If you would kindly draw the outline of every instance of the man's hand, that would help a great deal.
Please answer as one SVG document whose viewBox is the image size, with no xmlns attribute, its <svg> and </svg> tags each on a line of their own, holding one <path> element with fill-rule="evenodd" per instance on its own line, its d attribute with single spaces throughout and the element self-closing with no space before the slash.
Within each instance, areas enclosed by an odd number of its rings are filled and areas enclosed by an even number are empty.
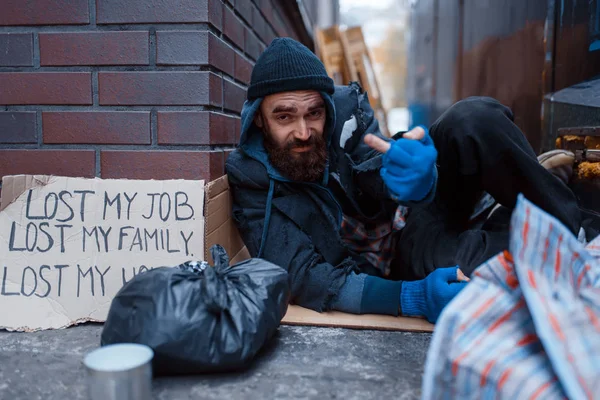
<svg viewBox="0 0 600 400">
<path fill-rule="evenodd" d="M 403 281 L 400 301 L 400 305 L 403 315 L 412 316 L 425 316 L 429 322 L 435 323 L 444 308 L 466 285 L 469 280 L 458 267 L 438 268 L 424 279 L 416 281 Z"/>
<path fill-rule="evenodd" d="M 384 181 L 393 195 L 401 201 L 418 201 L 424 199 L 432 188 L 435 178 L 435 164 L 437 157 L 437 152 L 431 138 L 423 127 L 416 127 L 403 135 L 403 137 L 395 141 L 388 142 L 372 134 L 365 135 L 365 143 L 372 148 L 384 154 L 382 167 L 380 173 Z"/>
<path fill-rule="evenodd" d="M 372 134 L 367 134 L 364 139 L 366 144 L 372 148 L 380 152 L 385 154 L 389 150 L 391 146 L 391 142 L 387 142 L 379 137 Z M 422 140 L 425 136 L 426 133 L 424 127 L 418 126 L 407 132 L 402 135 L 403 138 L 413 140 Z"/>
</svg>

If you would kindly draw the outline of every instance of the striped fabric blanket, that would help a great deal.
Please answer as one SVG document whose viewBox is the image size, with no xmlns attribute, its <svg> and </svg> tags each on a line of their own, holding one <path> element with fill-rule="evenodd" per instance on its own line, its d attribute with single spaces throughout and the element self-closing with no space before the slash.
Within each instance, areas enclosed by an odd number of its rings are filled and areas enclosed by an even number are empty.
<svg viewBox="0 0 600 400">
<path fill-rule="evenodd" d="M 584 399 L 600 398 L 600 236 L 585 246 L 557 220 L 535 206 L 521 196 L 512 217 L 509 249 L 478 268 L 469 284 L 446 308 L 437 323 L 427 358 L 423 386 L 423 399 L 472 399 L 476 398 L 539 399 L 553 399 L 557 398 Z"/>
</svg>

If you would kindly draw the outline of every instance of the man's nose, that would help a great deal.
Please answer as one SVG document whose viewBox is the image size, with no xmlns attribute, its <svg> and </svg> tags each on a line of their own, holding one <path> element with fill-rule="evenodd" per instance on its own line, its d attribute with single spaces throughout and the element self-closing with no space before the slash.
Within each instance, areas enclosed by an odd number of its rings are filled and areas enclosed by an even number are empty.
<svg viewBox="0 0 600 400">
<path fill-rule="evenodd" d="M 295 137 L 298 139 L 302 140 L 306 140 L 310 139 L 311 135 L 311 131 L 307 125 L 305 121 L 301 120 L 295 131 Z"/>
</svg>

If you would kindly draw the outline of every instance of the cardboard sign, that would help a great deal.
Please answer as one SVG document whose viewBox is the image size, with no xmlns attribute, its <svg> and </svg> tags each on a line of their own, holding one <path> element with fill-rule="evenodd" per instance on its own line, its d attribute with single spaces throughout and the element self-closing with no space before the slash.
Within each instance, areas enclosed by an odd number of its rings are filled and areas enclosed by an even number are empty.
<svg viewBox="0 0 600 400">
<path fill-rule="evenodd" d="M 111 180 L 22 175 L 4 177 L 0 209 L 0 328 L 28 331 L 64 327 L 80 322 L 105 320 L 112 298 L 125 283 L 137 274 L 161 266 L 175 266 L 185 261 L 205 259 L 204 202 L 204 181 L 190 181 L 180 180 L 158 181 Z"/>
</svg>

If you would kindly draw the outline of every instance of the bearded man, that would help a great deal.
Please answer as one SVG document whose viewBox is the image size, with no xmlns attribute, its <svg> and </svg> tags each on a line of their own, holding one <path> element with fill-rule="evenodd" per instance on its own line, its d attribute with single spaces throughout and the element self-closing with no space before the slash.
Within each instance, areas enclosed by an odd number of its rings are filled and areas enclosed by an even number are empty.
<svg viewBox="0 0 600 400">
<path fill-rule="evenodd" d="M 288 271 L 293 303 L 321 312 L 332 309 L 358 314 L 368 313 L 419 316 L 435 322 L 444 307 L 467 283 L 462 271 L 468 275 L 480 264 L 506 248 L 508 241 L 508 219 L 520 193 L 561 220 L 575 233 L 579 230 L 579 212 L 575 198 L 567 186 L 543 168 L 522 133 L 513 122 L 510 110 L 490 98 L 471 98 L 453 105 L 431 128 L 431 136 L 423 126 L 387 139 L 382 135 L 367 97 L 358 84 L 334 86 L 322 63 L 308 48 L 290 38 L 276 38 L 256 61 L 242 114 L 240 145 L 227 159 L 226 168 L 233 196 L 233 217 L 251 255 L 275 263 Z M 482 212 L 496 203 L 502 206 L 481 224 Z"/>
</svg>

